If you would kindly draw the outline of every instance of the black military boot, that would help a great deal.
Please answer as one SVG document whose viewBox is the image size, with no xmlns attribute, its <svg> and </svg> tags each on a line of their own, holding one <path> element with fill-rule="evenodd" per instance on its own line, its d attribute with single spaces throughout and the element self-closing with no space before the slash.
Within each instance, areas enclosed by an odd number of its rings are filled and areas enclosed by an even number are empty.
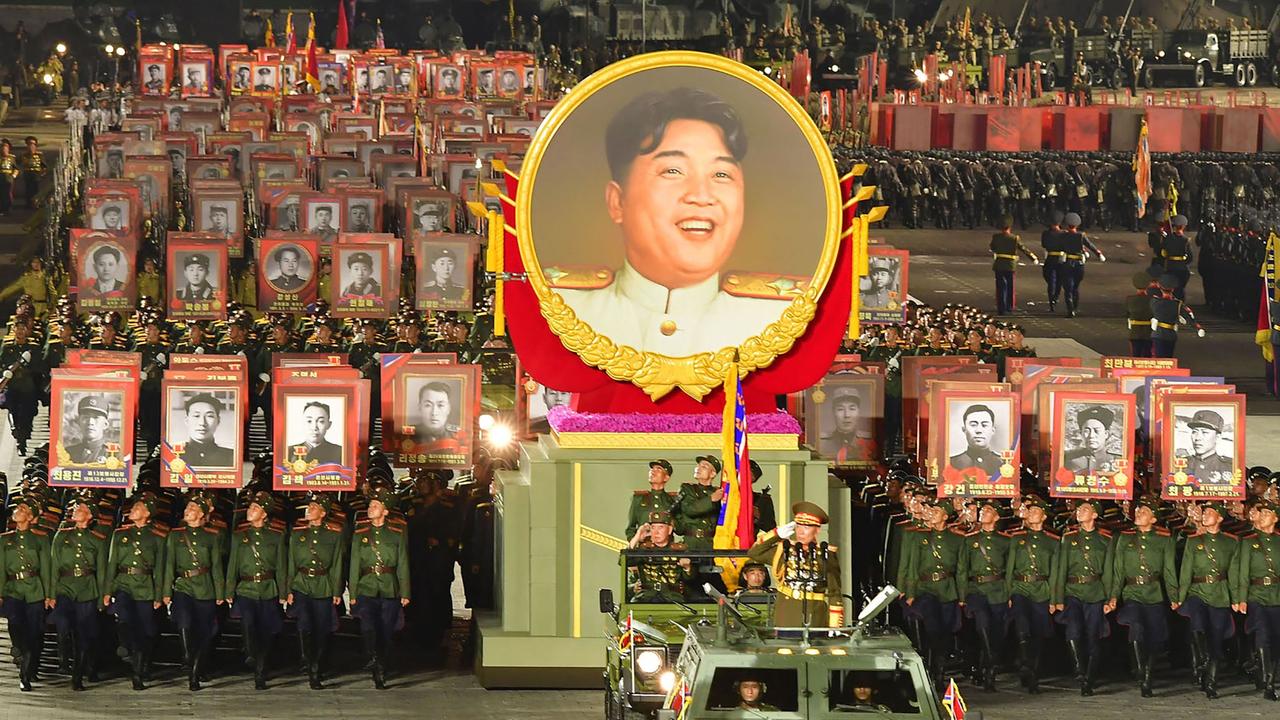
<svg viewBox="0 0 1280 720">
<path fill-rule="evenodd" d="M 1153 696 L 1151 685 L 1151 676 L 1150 659 L 1147 654 L 1141 643 L 1132 641 L 1131 646 L 1132 656 L 1135 669 L 1135 675 L 1139 682 L 1141 696 L 1145 698 L 1149 698 Z"/>
<path fill-rule="evenodd" d="M 1205 667 L 1203 683 L 1203 691 L 1207 699 L 1218 699 L 1217 684 L 1218 659 L 1210 657 L 1207 662 Z"/>
<path fill-rule="evenodd" d="M 1082 696 L 1090 696 L 1094 695 L 1094 685 L 1096 678 L 1098 669 L 1102 662 L 1102 658 L 1101 649 L 1095 645 L 1084 660 L 1085 664 L 1083 678 L 1081 686 L 1081 692 Z"/>
<path fill-rule="evenodd" d="M 19 673 L 19 686 L 21 691 L 29 693 L 32 689 L 31 680 L 28 669 L 29 665 L 28 660 L 30 653 L 26 646 L 25 640 L 20 638 L 18 633 L 13 633 L 13 651 L 15 656 L 15 660 Z"/>
<path fill-rule="evenodd" d="M 191 631 L 179 628 L 179 634 L 182 661 L 181 668 L 183 673 L 189 675 L 194 662 L 193 658 L 194 648 Z"/>
<path fill-rule="evenodd" d="M 1202 632 L 1194 632 L 1192 636 L 1192 663 L 1194 680 L 1194 684 L 1204 692 L 1204 680 L 1206 665 L 1208 660 L 1207 643 L 1207 636 Z"/>
<path fill-rule="evenodd" d="M 1264 698 L 1273 701 L 1278 699 L 1276 687 L 1276 675 L 1277 669 L 1280 665 L 1277 661 L 1271 648 L 1259 648 L 1257 652 L 1259 668 L 1264 686 Z"/>
<path fill-rule="evenodd" d="M 978 636 L 981 643 L 981 664 L 983 689 L 988 692 L 996 692 L 995 681 L 997 660 L 996 655 L 996 648 L 989 629 L 978 631 Z"/>
<path fill-rule="evenodd" d="M 310 689 L 315 690 L 323 689 L 319 674 L 319 665 L 317 645 L 314 633 L 300 633 L 303 652 L 303 660 L 305 664 Z"/>
<path fill-rule="evenodd" d="M 1085 682 L 1085 664 L 1087 660 L 1079 641 L 1068 640 L 1067 644 L 1073 665 L 1075 679 L 1080 686 L 1082 695 L 1084 694 Z"/>
<path fill-rule="evenodd" d="M 71 684 L 73 691 L 84 691 L 85 687 L 83 681 L 88 653 L 84 647 L 82 642 L 77 641 L 72 644 Z"/>
<path fill-rule="evenodd" d="M 73 639 L 71 633 L 67 633 L 58 635 L 57 645 L 58 645 L 59 660 L 58 671 L 61 674 L 67 674 L 71 672 L 74 655 L 73 644 Z"/>
<path fill-rule="evenodd" d="M 135 647 L 129 656 L 131 668 L 131 675 L 132 689 L 136 691 L 140 691 L 145 689 L 143 677 L 145 662 L 143 650 Z"/>
<path fill-rule="evenodd" d="M 188 689 L 193 692 L 201 690 L 201 672 L 204 658 L 203 647 L 197 644 L 191 648 L 190 664 L 190 668 L 188 672 Z"/>
</svg>

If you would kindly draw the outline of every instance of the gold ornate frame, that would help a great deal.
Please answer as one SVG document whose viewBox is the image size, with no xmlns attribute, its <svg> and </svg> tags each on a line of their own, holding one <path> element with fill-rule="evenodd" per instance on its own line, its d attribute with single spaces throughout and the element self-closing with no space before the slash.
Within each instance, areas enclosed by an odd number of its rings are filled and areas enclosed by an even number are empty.
<svg viewBox="0 0 1280 720">
<path fill-rule="evenodd" d="M 777 83 L 746 66 L 724 57 L 689 51 L 647 53 L 611 65 L 586 79 L 554 107 L 534 136 L 523 162 L 515 206 L 517 242 L 528 280 L 539 301 L 542 315 L 567 349 L 616 380 L 634 383 L 655 400 L 678 388 L 698 400 L 722 384 L 729 365 L 737 351 L 741 375 L 766 366 L 790 350 L 815 316 L 817 303 L 828 282 L 838 254 L 841 233 L 842 203 L 838 175 L 828 146 L 806 111 Z M 818 266 L 806 291 L 792 300 L 779 319 L 738 346 L 682 357 L 672 357 L 617 344 L 580 320 L 560 295 L 550 287 L 536 255 L 531 224 L 533 192 L 538 168 L 558 129 L 574 111 L 599 90 L 620 79 L 650 70 L 671 67 L 690 67 L 717 71 L 749 84 L 777 103 L 799 128 L 811 148 L 822 178 L 827 202 L 826 230 Z"/>
</svg>

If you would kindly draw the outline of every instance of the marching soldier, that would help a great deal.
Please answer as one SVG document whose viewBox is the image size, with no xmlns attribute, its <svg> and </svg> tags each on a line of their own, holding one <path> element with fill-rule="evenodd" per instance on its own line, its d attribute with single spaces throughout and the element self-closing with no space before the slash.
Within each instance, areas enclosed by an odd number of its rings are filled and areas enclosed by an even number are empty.
<svg viewBox="0 0 1280 720">
<path fill-rule="evenodd" d="M 51 552 L 51 580 L 54 584 L 55 607 L 50 616 L 57 628 L 60 656 L 63 664 L 70 664 L 73 691 L 85 691 L 83 681 L 87 673 L 92 681 L 96 679 L 91 667 L 95 643 L 100 631 L 98 599 L 103 595 L 101 582 L 107 577 L 109 549 L 106 532 L 97 526 L 94 498 L 91 494 L 72 493 L 67 504 L 66 516 L 70 518 L 70 524 L 64 524 L 54 537 Z"/>
<path fill-rule="evenodd" d="M 141 381 L 137 412 L 139 421 L 140 433 L 149 451 L 159 444 L 161 431 L 161 384 L 163 372 L 170 349 L 162 340 L 161 334 L 164 322 L 159 315 L 153 314 L 148 316 L 144 322 L 144 338 L 134 346 L 133 351 L 141 354 Z"/>
<path fill-rule="evenodd" d="M 1079 288 L 1084 276 L 1084 268 L 1086 257 L 1090 254 L 1096 255 L 1101 261 L 1105 262 L 1105 256 L 1079 228 L 1081 220 L 1077 213 L 1067 213 L 1064 220 L 1068 228 L 1058 236 L 1058 249 L 1064 253 L 1062 263 L 1059 267 L 1059 283 L 1065 295 L 1068 310 L 1067 317 L 1075 317 L 1079 306 Z"/>
<path fill-rule="evenodd" d="M 689 558 L 656 557 L 639 559 L 628 567 L 628 587 L 633 593 L 630 597 L 631 602 L 643 602 L 653 600 L 665 600 L 662 596 L 672 594 L 684 599 L 694 578 Z M 673 520 L 670 512 L 665 510 L 651 510 L 646 517 L 646 522 L 640 525 L 630 539 L 628 545 L 632 549 L 655 550 L 667 550 L 674 553 L 684 552 L 688 549 L 686 544 L 675 542 L 672 533 Z"/>
<path fill-rule="evenodd" d="M 1158 292 L 1158 285 L 1147 272 L 1136 272 L 1132 277 L 1132 285 L 1137 292 L 1126 297 L 1125 301 L 1131 357 L 1152 357 L 1152 330 L 1151 326 L 1152 314 L 1151 302 L 1153 293 Z"/>
<path fill-rule="evenodd" d="M 321 689 L 321 663 L 330 638 L 337 625 L 337 607 L 341 604 L 342 584 L 341 572 L 344 558 L 341 526 L 328 520 L 331 505 L 329 499 L 321 493 L 312 493 L 307 496 L 304 519 L 293 531 L 289 544 L 288 574 L 286 602 L 290 615 L 296 619 L 311 689 Z"/>
<path fill-rule="evenodd" d="M 184 658 L 184 667 L 188 669 L 188 689 L 198 692 L 206 654 L 217 631 L 216 606 L 222 605 L 227 594 L 224 589 L 225 580 L 219 530 L 209 527 L 207 521 L 212 510 L 212 502 L 206 494 L 191 494 L 183 513 L 184 526 L 168 533 L 164 554 L 163 601 L 170 609 L 174 623 L 179 629 Z"/>
<path fill-rule="evenodd" d="M 1222 519 L 1228 514 L 1222 502 L 1208 502 L 1200 507 L 1199 532 L 1188 537 L 1182 559 L 1179 583 L 1171 604 L 1172 609 L 1188 619 L 1192 633 L 1192 657 L 1196 679 L 1208 699 L 1217 699 L 1217 666 L 1224 659 L 1225 641 L 1234 635 L 1235 629 L 1231 611 L 1232 593 L 1228 575 L 1239 551 L 1240 543 L 1236 537 L 1221 530 Z"/>
<path fill-rule="evenodd" d="M 38 146 L 38 139 L 33 136 L 26 136 L 25 141 L 26 148 L 19 159 L 27 207 L 34 208 L 36 199 L 39 189 L 39 182 L 41 177 L 45 172 L 47 168 L 43 155 Z"/>
<path fill-rule="evenodd" d="M 720 459 L 711 455 L 695 457 L 694 479 L 696 483 L 682 483 L 672 514 L 675 520 L 675 529 L 691 550 L 712 549 L 720 505 L 724 494 L 722 484 L 716 481 L 721 471 Z"/>
<path fill-rule="evenodd" d="M 1255 502 L 1254 532 L 1241 541 L 1239 557 L 1232 576 L 1235 587 L 1234 610 L 1246 615 L 1245 630 L 1253 637 L 1256 659 L 1265 699 L 1277 701 L 1276 675 L 1280 667 L 1275 653 L 1280 647 L 1280 534 L 1276 533 L 1277 518 L 1280 508 L 1273 500 L 1262 499 Z"/>
<path fill-rule="evenodd" d="M 1033 495 L 1022 500 L 1024 528 L 1012 533 L 1005 580 L 1010 598 L 1009 603 L 1018 640 L 1021 683 L 1032 694 L 1039 693 L 1038 676 L 1042 641 L 1054 636 L 1051 618 L 1052 580 L 1060 538 L 1044 529 L 1048 506 L 1043 498 Z"/>
<path fill-rule="evenodd" d="M 1095 525 L 1101 511 L 1099 501 L 1091 499 L 1082 499 L 1076 509 L 1075 516 L 1079 526 L 1063 534 L 1053 575 L 1053 599 L 1058 622 L 1067 626 L 1066 635 L 1082 697 L 1093 695 L 1093 685 L 1101 660 L 1101 641 L 1111 633 L 1105 615 L 1115 608 L 1106 601 L 1110 598 L 1111 568 L 1107 565 L 1111 542 L 1110 532 Z"/>
<path fill-rule="evenodd" d="M 1014 277 L 1017 267 L 1018 255 L 1019 251 L 1036 265 L 1040 264 L 1039 258 L 1024 246 L 1019 236 L 1012 232 L 1013 217 L 1007 215 L 1002 218 L 1000 232 L 993 234 L 989 247 L 993 255 L 993 271 L 995 275 L 996 291 L 996 311 L 998 316 L 1013 312 L 1015 301 L 1015 290 Z"/>
<path fill-rule="evenodd" d="M 34 419 L 38 411 L 45 369 L 44 355 L 39 345 L 32 337 L 32 325 L 29 317 L 15 320 L 12 339 L 0 343 L 0 368 L 3 374 L 0 386 L 4 396 L 4 406 L 8 409 L 12 426 L 11 431 L 20 455 L 27 455 L 27 444 L 31 436 Z"/>
<path fill-rule="evenodd" d="M 155 495 L 143 491 L 128 502 L 128 524 L 117 529 L 112 537 L 107 572 L 103 587 L 103 604 L 110 607 L 118 619 L 120 642 L 129 654 L 133 690 L 144 690 L 143 678 L 158 630 L 155 615 L 164 592 L 162 569 L 164 559 L 165 531 L 152 525 L 152 515 L 156 507 Z"/>
<path fill-rule="evenodd" d="M 377 489 L 370 492 L 366 514 L 367 520 L 360 523 L 352 537 L 348 585 L 353 615 L 359 619 L 366 655 L 371 665 L 373 682 L 377 689 L 385 689 L 385 662 L 394 633 L 404 626 L 404 606 L 409 605 L 411 592 L 410 567 L 404 526 L 386 522 L 390 511 L 395 505 L 395 495 L 390 489 Z"/>
<path fill-rule="evenodd" d="M 1163 261 L 1164 273 L 1173 276 L 1176 282 L 1173 290 L 1174 296 L 1181 300 L 1185 299 L 1185 288 L 1190 276 L 1189 266 L 1193 258 L 1193 253 L 1190 241 L 1185 234 L 1186 227 L 1188 222 L 1186 217 L 1180 214 L 1174 216 L 1171 221 L 1171 233 L 1165 236 L 1160 248 L 1160 256 Z"/>
<path fill-rule="evenodd" d="M 982 679 L 984 690 L 994 691 L 999 652 L 1003 646 L 1007 624 L 1009 599 L 1005 576 L 1010 545 L 1010 537 L 996 528 L 1000 519 L 999 500 L 987 498 L 979 501 L 977 520 L 980 528 L 965 535 L 957 566 L 956 585 L 959 604 L 966 616 L 972 619 L 980 642 Z"/>
<path fill-rule="evenodd" d="M 225 589 L 227 602 L 233 606 L 232 614 L 240 618 L 244 633 L 246 653 L 254 668 L 254 685 L 256 690 L 266 689 L 266 664 L 275 638 L 282 628 L 281 606 L 286 600 L 287 539 L 283 530 L 270 522 L 270 514 L 276 507 L 275 497 L 267 491 L 258 491 L 251 496 L 245 512 L 246 524 L 233 533 L 227 567 Z"/>
<path fill-rule="evenodd" d="M 656 510 L 670 511 L 676 500 L 676 493 L 666 492 L 665 488 L 673 472 L 672 466 L 665 458 L 649 462 L 648 482 L 651 490 L 636 490 L 631 500 L 626 537 L 634 536 L 638 528 L 648 517 L 650 513 Z"/>
<path fill-rule="evenodd" d="M 829 521 L 826 512 L 814 503 L 803 501 L 792 505 L 793 520 L 760 537 L 748 551 L 749 559 L 763 563 L 770 567 L 779 595 L 775 609 L 775 626 L 794 627 L 811 624 L 820 625 L 825 616 L 830 627 L 841 627 L 844 623 L 843 593 L 836 547 L 818 541 L 819 529 Z"/>
<path fill-rule="evenodd" d="M 1196 326 L 1198 337 L 1204 337 L 1205 331 L 1196 320 L 1195 316 L 1191 309 L 1176 296 L 1177 281 L 1174 276 L 1166 273 L 1159 278 L 1157 294 L 1150 299 L 1151 319 L 1152 356 L 1159 358 L 1172 358 L 1176 347 L 1179 325 L 1189 322 Z"/>
<path fill-rule="evenodd" d="M 19 669 L 19 687 L 22 692 L 31 692 L 43 636 L 44 610 L 54 605 L 49 537 L 35 523 L 43 511 L 42 503 L 36 497 L 24 496 L 15 503 L 11 518 L 14 529 L 0 535 L 0 573 L 4 573 L 0 585 L 0 613 L 7 619 L 10 637 Z"/>
<path fill-rule="evenodd" d="M 1116 537 L 1111 549 L 1110 609 L 1119 606 L 1116 616 L 1117 623 L 1128 628 L 1128 640 L 1138 674 L 1141 697 L 1152 697 L 1151 675 L 1153 649 L 1167 643 L 1169 635 L 1164 602 L 1177 591 L 1178 579 L 1175 564 L 1176 544 L 1169 531 L 1155 526 L 1160 501 L 1158 497 L 1144 496 L 1133 502 L 1133 529 L 1123 531 Z"/>
<path fill-rule="evenodd" d="M 943 683 L 944 665 L 952 637 L 961 624 L 956 605 L 959 599 L 956 575 L 964 545 L 963 535 L 947 527 L 953 512 L 950 500 L 934 498 L 927 500 L 926 528 L 912 537 L 906 546 L 905 571 L 901 577 L 909 622 L 916 625 L 915 636 L 922 645 L 928 671 L 937 685 Z"/>
</svg>

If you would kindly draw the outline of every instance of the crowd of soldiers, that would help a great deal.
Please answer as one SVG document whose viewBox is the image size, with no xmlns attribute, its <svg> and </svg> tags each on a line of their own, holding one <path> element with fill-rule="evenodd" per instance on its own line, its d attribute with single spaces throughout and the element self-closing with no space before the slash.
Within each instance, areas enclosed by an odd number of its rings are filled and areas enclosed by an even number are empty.
<svg viewBox="0 0 1280 720">
<path fill-rule="evenodd" d="M 481 609 L 492 605 L 492 505 L 487 484 L 469 480 L 449 488 L 450 471 L 420 470 L 396 481 L 386 456 L 371 450 L 357 490 L 350 493 L 272 493 L 270 454 L 256 456 L 248 485 L 238 493 L 161 489 L 158 456 L 141 465 L 135 493 L 54 489 L 47 486 L 47 444 L 25 461 L 21 485 L 8 503 L 10 531 L 0 537 L 0 610 L 8 620 L 22 691 L 33 690 L 44 646 L 46 620 L 54 625 L 60 673 L 69 674 L 73 691 L 114 672 L 108 658 L 123 657 L 134 690 L 142 690 L 153 677 L 152 662 L 162 630 L 178 634 L 184 677 L 193 692 L 215 674 L 213 649 L 220 636 L 223 647 L 243 655 L 258 690 L 264 689 L 271 669 L 285 666 L 279 638 L 289 617 L 297 633 L 301 669 L 313 690 L 323 687 L 329 647 L 336 630 L 356 619 L 374 686 L 385 688 L 394 633 L 406 626 L 414 642 L 414 656 L 444 661 L 453 623 L 452 585 L 460 562 L 468 606 Z"/>
<path fill-rule="evenodd" d="M 1027 692 L 1038 693 L 1043 660 L 1062 658 L 1085 697 L 1118 672 L 1107 659 L 1128 654 L 1130 674 L 1144 698 L 1154 695 L 1153 667 L 1165 655 L 1174 668 L 1189 664 L 1195 683 L 1208 698 L 1217 698 L 1224 669 L 1237 668 L 1270 700 L 1276 700 L 1277 651 L 1280 647 L 1280 536 L 1275 530 L 1279 510 L 1276 477 L 1267 468 L 1249 468 L 1249 498 L 1242 502 L 1162 502 L 1157 496 L 1137 495 L 1135 501 L 1052 500 L 1038 493 L 1034 475 L 1023 475 L 1024 494 L 1014 499 L 938 499 L 936 489 L 922 484 L 905 460 L 883 477 L 862 487 L 855 505 L 854 545 L 867 550 L 855 556 L 855 584 L 867 598 L 884 583 L 895 584 L 904 594 L 895 618 L 922 653 L 935 680 L 942 684 L 949 671 L 969 674 L 976 685 L 995 691 L 997 672 L 1012 666 Z"/>
<path fill-rule="evenodd" d="M 21 187 L 21 195 L 28 210 L 34 207 L 39 188 L 40 177 L 45 173 L 48 167 L 43 155 L 39 148 L 38 141 L 34 136 L 27 136 L 24 140 L 24 150 L 16 155 L 11 142 L 8 138 L 0 139 L 0 217 L 7 216 L 12 209 L 13 200 Z"/>
</svg>

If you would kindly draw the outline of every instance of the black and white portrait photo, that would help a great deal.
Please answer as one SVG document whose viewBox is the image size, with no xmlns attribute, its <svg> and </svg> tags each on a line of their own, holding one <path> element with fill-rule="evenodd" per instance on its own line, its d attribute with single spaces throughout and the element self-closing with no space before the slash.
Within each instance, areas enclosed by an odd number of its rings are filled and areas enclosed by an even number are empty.
<svg viewBox="0 0 1280 720">
<path fill-rule="evenodd" d="M 1009 401 L 976 402 L 968 400 L 955 400 L 947 404 L 947 424 L 945 432 L 948 461 L 947 466 L 961 472 L 975 467 L 980 470 L 984 478 L 994 478 L 999 476 L 1002 465 L 1006 464 L 1003 454 L 1009 451 L 1011 424 L 1011 405 Z"/>
<path fill-rule="evenodd" d="M 1234 406 L 1209 403 L 1195 404 L 1183 401 L 1176 404 L 1176 423 L 1173 446 L 1174 458 L 1180 461 L 1175 466 L 1185 463 L 1180 469 L 1188 476 L 1205 483 L 1219 484 L 1231 482 L 1235 469 L 1235 463 L 1237 430 Z"/>
<path fill-rule="evenodd" d="M 79 293 L 82 298 L 105 298 L 122 296 L 133 271 L 131 261 L 119 244 L 108 242 L 103 242 L 90 247 L 88 255 L 82 259 Z"/>
<path fill-rule="evenodd" d="M 347 248 L 340 249 L 337 254 L 339 284 L 341 289 L 338 303 L 354 298 L 375 299 L 381 304 L 382 296 L 381 274 L 385 263 L 383 259 L 385 248 L 375 246 L 368 249 L 355 250 Z"/>
<path fill-rule="evenodd" d="M 335 241 L 339 232 L 339 205 L 337 201 L 313 202 L 307 204 L 306 232 L 318 235 L 323 243 L 329 244 Z"/>
<path fill-rule="evenodd" d="M 59 455 L 65 454 L 65 463 L 76 465 L 95 465 L 105 463 L 109 455 L 120 456 L 120 417 L 124 402 L 123 394 L 116 392 L 68 392 L 63 393 L 61 398 L 62 434 L 60 439 L 61 451 Z"/>
<path fill-rule="evenodd" d="M 222 269 L 217 266 L 218 259 L 215 254 L 207 252 L 178 251 L 175 255 L 182 272 L 182 276 L 175 289 L 175 298 L 185 301 L 215 300 Z"/>
<path fill-rule="evenodd" d="M 446 217 L 450 207 L 449 200 L 427 199 L 414 200 L 413 209 L 413 231 L 418 234 L 441 232 L 447 232 L 451 230 Z"/>
<path fill-rule="evenodd" d="M 1127 414 L 1125 406 L 1119 403 L 1072 401 L 1064 403 L 1063 432 L 1066 448 L 1063 453 L 1063 466 L 1073 473 L 1087 476 L 1120 471 L 1127 462 L 1119 462 L 1125 455 L 1124 438 L 1133 430 L 1127 427 Z"/>
<path fill-rule="evenodd" d="M 288 242 L 275 248 L 266 259 L 264 269 L 268 284 L 278 292 L 296 293 L 306 286 L 314 271 L 312 259 L 301 247 Z"/>
<path fill-rule="evenodd" d="M 95 230 L 118 231 L 124 230 L 126 226 L 126 219 L 125 208 L 128 202 L 123 200 L 104 203 L 94 212 L 90 220 L 90 227 Z"/>
<path fill-rule="evenodd" d="M 420 269 L 417 276 L 417 296 L 420 307 L 425 309 L 470 310 L 472 303 L 472 285 L 474 265 L 473 247 L 468 243 L 459 241 L 427 240 L 420 243 L 418 251 L 422 255 L 417 258 Z"/>
<path fill-rule="evenodd" d="M 550 432 L 547 414 L 556 407 L 569 405 L 572 395 L 568 392 L 556 390 L 541 384 L 535 383 L 536 387 L 532 392 L 528 392 L 526 396 L 526 415 L 528 423 L 528 435 L 541 434 Z"/>
<path fill-rule="evenodd" d="M 464 424 L 465 403 L 463 402 L 462 379 L 455 377 L 437 377 L 414 375 L 406 379 L 406 424 L 414 427 L 413 440 L 419 451 L 424 452 L 445 448 L 451 443 L 457 443 Z"/>
<path fill-rule="evenodd" d="M 205 468 L 224 469 L 239 467 L 241 434 L 239 426 L 238 390 L 229 388 L 184 388 L 169 388 L 166 406 L 168 412 L 165 441 L 186 464 L 197 469 Z"/>
<path fill-rule="evenodd" d="M 369 233 L 376 232 L 374 224 L 374 201 L 366 198 L 347 198 L 345 222 L 344 231 L 354 233 Z"/>
<path fill-rule="evenodd" d="M 345 461 L 343 444 L 346 425 L 347 398 L 340 396 L 323 396 L 291 394 L 284 397 L 284 431 L 287 444 L 288 462 L 303 460 L 313 467 L 328 465 L 349 466 L 353 463 Z"/>
<path fill-rule="evenodd" d="M 200 201 L 196 230 L 228 237 L 236 236 L 239 218 L 239 205 L 233 200 L 221 200 L 205 199 Z"/>
</svg>

